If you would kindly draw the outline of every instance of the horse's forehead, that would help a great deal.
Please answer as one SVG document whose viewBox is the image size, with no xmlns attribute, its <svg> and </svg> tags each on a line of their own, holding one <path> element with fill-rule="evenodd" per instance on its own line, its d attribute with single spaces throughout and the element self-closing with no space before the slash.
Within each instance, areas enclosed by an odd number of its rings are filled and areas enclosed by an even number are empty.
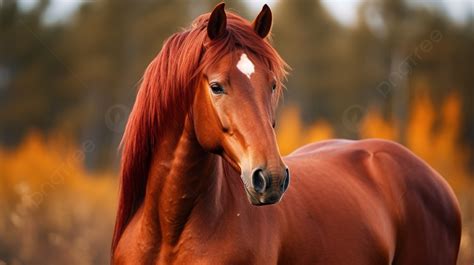
<svg viewBox="0 0 474 265">
<path fill-rule="evenodd" d="M 229 66 L 228 64 L 229 72 L 235 78 L 242 79 L 243 82 L 247 81 L 256 82 L 260 82 L 263 80 L 267 80 L 271 74 L 266 64 L 262 61 L 260 57 L 252 53 L 245 51 L 239 51 L 234 53 L 232 57 L 232 61 L 229 61 Z"/>
<path fill-rule="evenodd" d="M 210 77 L 217 77 L 216 79 L 226 80 L 230 82 L 235 86 L 240 86 L 249 88 L 252 87 L 260 87 L 268 80 L 271 74 L 265 67 L 265 63 L 260 61 L 259 57 L 245 50 L 237 50 L 221 57 L 217 63 L 209 68 Z"/>
</svg>

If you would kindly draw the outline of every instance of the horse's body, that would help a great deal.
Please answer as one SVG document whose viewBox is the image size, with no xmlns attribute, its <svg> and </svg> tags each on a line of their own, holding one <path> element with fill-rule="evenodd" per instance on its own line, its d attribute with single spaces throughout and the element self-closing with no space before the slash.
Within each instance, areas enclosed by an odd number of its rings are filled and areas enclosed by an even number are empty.
<svg viewBox="0 0 474 265">
<path fill-rule="evenodd" d="M 187 211 L 189 215 L 183 217 L 179 234 L 173 244 L 165 244 L 148 229 L 143 207 L 138 213 L 127 230 L 125 240 L 119 248 L 121 264 L 323 264 L 327 265 L 346 264 L 358 265 L 377 264 L 395 265 L 428 264 L 454 264 L 457 256 L 460 230 L 459 210 L 453 194 L 443 179 L 430 168 L 404 148 L 396 144 L 380 140 L 348 141 L 335 140 L 305 146 L 284 159 L 292 170 L 293 181 L 282 202 L 274 206 L 256 207 L 249 204 L 241 185 L 238 173 L 232 170 L 224 171 L 228 167 L 222 159 L 215 157 L 215 175 L 206 176 L 209 180 L 217 178 L 214 186 L 189 210 L 176 208 L 176 212 Z M 171 199 L 171 203 L 182 198 L 181 192 Z M 149 262 L 139 262 L 145 257 Z M 152 240 L 144 244 L 143 239 Z M 190 182 L 190 190 L 195 186 Z"/>
<path fill-rule="evenodd" d="M 125 154 L 122 177 L 122 193 L 113 245 L 112 264 L 315 264 L 334 265 L 338 264 L 365 265 L 455 265 L 460 239 L 460 214 L 458 205 L 453 193 L 447 184 L 435 171 L 400 145 L 380 140 L 347 141 L 343 140 L 327 141 L 305 146 L 283 159 L 279 157 L 267 118 L 271 120 L 270 113 L 254 104 L 254 99 L 264 99 L 270 94 L 253 94 L 253 98 L 245 98 L 237 92 L 258 93 L 253 90 L 245 90 L 245 86 L 257 87 L 258 80 L 263 88 L 268 85 L 256 70 L 264 68 L 253 57 L 237 50 L 240 60 L 237 67 L 243 74 L 233 81 L 233 86 L 241 85 L 239 91 L 233 91 L 228 85 L 226 94 L 211 84 L 213 96 L 207 87 L 208 81 L 196 81 L 197 88 L 188 102 L 193 111 L 176 112 L 165 126 L 160 126 L 159 140 L 153 137 L 158 127 L 151 125 L 136 129 L 150 120 L 145 111 L 156 111 L 156 105 L 147 101 L 166 93 L 153 94 L 151 75 L 163 67 L 160 63 L 150 66 L 126 131 Z M 231 97 L 239 98 L 239 116 L 233 116 L 221 106 L 232 106 Z M 234 64 L 238 59 L 224 56 L 215 68 L 220 70 Z M 266 28 L 259 27 L 257 18 L 255 29 L 259 36 L 266 37 Z M 212 40 L 222 27 L 218 27 L 207 31 Z M 282 165 L 288 166 L 292 174 L 292 181 L 287 191 L 289 174 Z M 257 140 L 248 137 L 242 140 L 248 131 L 258 135 Z M 285 195 L 279 204 L 256 207 L 249 203 L 260 205 L 277 203 L 285 191 Z M 169 47 L 164 47 L 164 56 L 172 56 Z M 205 79 L 213 79 L 213 74 L 205 73 Z M 228 123 L 240 123 L 239 127 L 231 127 Z M 252 106 L 256 112 L 244 112 Z M 216 15 L 222 23 L 222 13 Z M 213 142 L 224 137 L 221 143 Z M 252 120 L 248 125 L 241 122 Z"/>
</svg>

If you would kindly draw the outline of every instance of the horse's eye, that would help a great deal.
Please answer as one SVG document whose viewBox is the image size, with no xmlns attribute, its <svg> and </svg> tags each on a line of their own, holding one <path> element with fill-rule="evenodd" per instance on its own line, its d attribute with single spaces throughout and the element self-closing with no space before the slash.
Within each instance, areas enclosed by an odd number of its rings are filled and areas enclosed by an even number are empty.
<svg viewBox="0 0 474 265">
<path fill-rule="evenodd" d="M 213 93 L 216 94 L 223 94 L 225 92 L 224 89 L 219 83 L 214 82 L 210 84 L 210 87 Z"/>
<path fill-rule="evenodd" d="M 272 91 L 273 93 L 276 89 L 276 84 L 273 84 L 272 87 Z"/>
</svg>

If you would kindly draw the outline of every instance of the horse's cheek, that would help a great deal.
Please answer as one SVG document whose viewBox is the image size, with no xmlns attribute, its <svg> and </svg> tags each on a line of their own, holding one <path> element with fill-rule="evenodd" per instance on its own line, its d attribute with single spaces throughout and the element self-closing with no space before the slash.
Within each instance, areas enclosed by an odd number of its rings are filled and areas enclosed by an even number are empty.
<svg viewBox="0 0 474 265">
<path fill-rule="evenodd" d="M 216 124 L 219 124 L 217 120 L 215 113 L 213 113 L 211 108 L 209 108 L 204 104 L 199 105 L 201 106 L 197 106 L 194 112 L 194 127 L 196 136 L 200 145 L 206 150 L 215 153 L 222 149 L 220 141 L 220 134 L 218 134 L 219 128 L 216 128 Z"/>
</svg>

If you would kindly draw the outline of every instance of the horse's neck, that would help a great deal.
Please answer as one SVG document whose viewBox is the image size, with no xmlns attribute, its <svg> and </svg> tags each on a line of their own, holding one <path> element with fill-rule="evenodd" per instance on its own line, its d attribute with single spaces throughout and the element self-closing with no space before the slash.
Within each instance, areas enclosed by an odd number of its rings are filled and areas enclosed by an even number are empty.
<svg viewBox="0 0 474 265">
<path fill-rule="evenodd" d="M 222 167 L 221 158 L 203 150 L 197 142 L 192 126 L 186 118 L 185 126 L 174 132 L 168 129 L 160 145 L 155 152 L 148 178 L 147 189 L 143 207 L 142 228 L 144 233 L 150 236 L 151 244 L 159 244 L 163 243 L 176 244 L 187 222 L 191 216 L 192 210 L 199 202 L 204 203 L 220 201 L 215 196 L 219 196 L 223 178 L 219 178 Z"/>
</svg>

